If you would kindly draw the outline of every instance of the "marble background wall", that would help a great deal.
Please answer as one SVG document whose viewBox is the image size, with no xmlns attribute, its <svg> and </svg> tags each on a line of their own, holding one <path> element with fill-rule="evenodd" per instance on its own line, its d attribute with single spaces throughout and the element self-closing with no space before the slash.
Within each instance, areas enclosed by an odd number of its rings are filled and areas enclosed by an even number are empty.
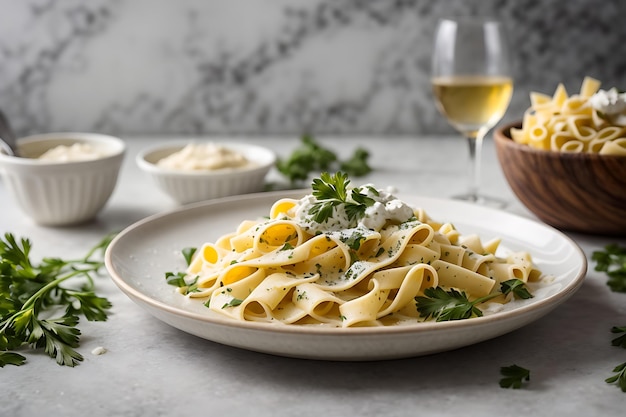
<svg viewBox="0 0 626 417">
<path fill-rule="evenodd" d="M 516 92 L 505 120 L 517 119 L 528 105 L 528 93 L 533 90 L 551 93 L 560 81 L 575 92 L 586 74 L 601 79 L 606 87 L 626 85 L 626 23 L 626 2 L 618 0 L 515 0 L 81 0 L 0 0 L 0 106 L 20 134 L 66 130 L 85 130 L 124 135 L 141 134 L 298 134 L 306 130 L 318 134 L 414 135 L 453 131 L 434 108 L 429 83 L 431 43 L 437 18 L 447 15 L 492 15 L 507 23 L 515 59 Z"/>
</svg>

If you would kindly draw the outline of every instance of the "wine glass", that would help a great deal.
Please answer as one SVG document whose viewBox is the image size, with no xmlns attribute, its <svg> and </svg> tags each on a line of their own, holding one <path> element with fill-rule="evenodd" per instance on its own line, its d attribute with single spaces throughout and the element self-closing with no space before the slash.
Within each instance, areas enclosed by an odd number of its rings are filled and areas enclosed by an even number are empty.
<svg viewBox="0 0 626 417">
<path fill-rule="evenodd" d="M 509 104 L 513 90 L 513 82 L 510 71 L 509 52 L 504 35 L 502 24 L 494 20 L 464 17 L 456 19 L 443 19 L 438 22 L 435 38 L 432 67 L 432 86 L 438 109 L 447 119 L 450 124 L 466 138 L 469 146 L 471 184 L 467 193 L 454 198 L 502 208 L 505 202 L 479 194 L 482 143 L 486 134 L 503 116 Z"/>
</svg>

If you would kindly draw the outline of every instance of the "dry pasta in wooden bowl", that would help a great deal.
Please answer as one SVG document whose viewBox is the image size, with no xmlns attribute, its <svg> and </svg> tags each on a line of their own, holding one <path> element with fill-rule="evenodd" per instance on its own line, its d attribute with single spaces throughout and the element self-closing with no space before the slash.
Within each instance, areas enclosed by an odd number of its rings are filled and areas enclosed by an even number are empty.
<svg viewBox="0 0 626 417">
<path fill-rule="evenodd" d="M 579 93 L 570 95 L 561 83 L 552 96 L 534 92 L 530 94 L 531 105 L 524 114 L 522 121 L 501 127 L 495 131 L 494 136 L 498 158 L 504 174 L 510 186 L 521 202 L 541 220 L 560 229 L 591 234 L 626 236 L 626 95 L 613 88 L 607 91 L 600 89 L 600 82 L 587 76 L 582 83 Z"/>
</svg>

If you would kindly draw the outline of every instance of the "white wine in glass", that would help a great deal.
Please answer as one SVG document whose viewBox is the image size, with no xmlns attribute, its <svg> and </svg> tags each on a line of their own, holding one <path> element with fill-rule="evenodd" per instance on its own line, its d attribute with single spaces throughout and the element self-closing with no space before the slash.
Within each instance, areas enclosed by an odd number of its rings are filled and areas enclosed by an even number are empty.
<svg viewBox="0 0 626 417">
<path fill-rule="evenodd" d="M 444 19 L 439 22 L 436 33 L 433 56 L 432 86 L 438 109 L 446 117 L 450 124 L 466 138 L 469 145 L 471 169 L 471 184 L 467 193 L 456 198 L 498 207 L 505 205 L 502 201 L 479 194 L 482 141 L 488 131 L 501 120 L 507 109 L 513 92 L 513 82 L 510 72 L 508 50 L 500 22 L 476 18 L 461 18 L 456 20 Z"/>
</svg>

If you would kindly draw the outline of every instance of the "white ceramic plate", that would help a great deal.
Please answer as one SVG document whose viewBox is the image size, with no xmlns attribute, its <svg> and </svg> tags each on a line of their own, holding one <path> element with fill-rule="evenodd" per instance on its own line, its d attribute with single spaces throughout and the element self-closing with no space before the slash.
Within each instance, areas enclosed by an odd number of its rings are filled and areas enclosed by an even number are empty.
<svg viewBox="0 0 626 417">
<path fill-rule="evenodd" d="M 285 191 L 226 198 L 192 205 L 144 219 L 122 231 L 109 246 L 105 256 L 106 266 L 114 281 L 130 298 L 157 318 L 181 330 L 215 342 L 250 350 L 291 357 L 330 360 L 379 360 L 423 355 L 458 348 L 496 337 L 519 328 L 545 315 L 567 299 L 579 288 L 586 273 L 587 261 L 581 249 L 565 235 L 546 225 L 501 211 L 461 202 L 413 196 L 398 196 L 416 207 L 423 207 L 434 220 L 452 222 L 462 234 L 476 233 L 485 239 L 501 236 L 503 250 L 528 250 L 543 273 L 554 276 L 554 280 L 535 290 L 535 297 L 529 300 L 511 302 L 501 311 L 481 317 L 458 321 L 419 323 L 390 327 L 349 328 L 345 329 L 247 322 L 238 322 L 209 311 L 200 300 L 191 300 L 176 293 L 173 287 L 166 284 L 164 272 L 185 270 L 185 263 L 180 251 L 186 247 L 197 247 L 235 229 L 242 220 L 268 215 L 272 203 L 278 198 L 303 196 L 303 191 Z"/>
</svg>

